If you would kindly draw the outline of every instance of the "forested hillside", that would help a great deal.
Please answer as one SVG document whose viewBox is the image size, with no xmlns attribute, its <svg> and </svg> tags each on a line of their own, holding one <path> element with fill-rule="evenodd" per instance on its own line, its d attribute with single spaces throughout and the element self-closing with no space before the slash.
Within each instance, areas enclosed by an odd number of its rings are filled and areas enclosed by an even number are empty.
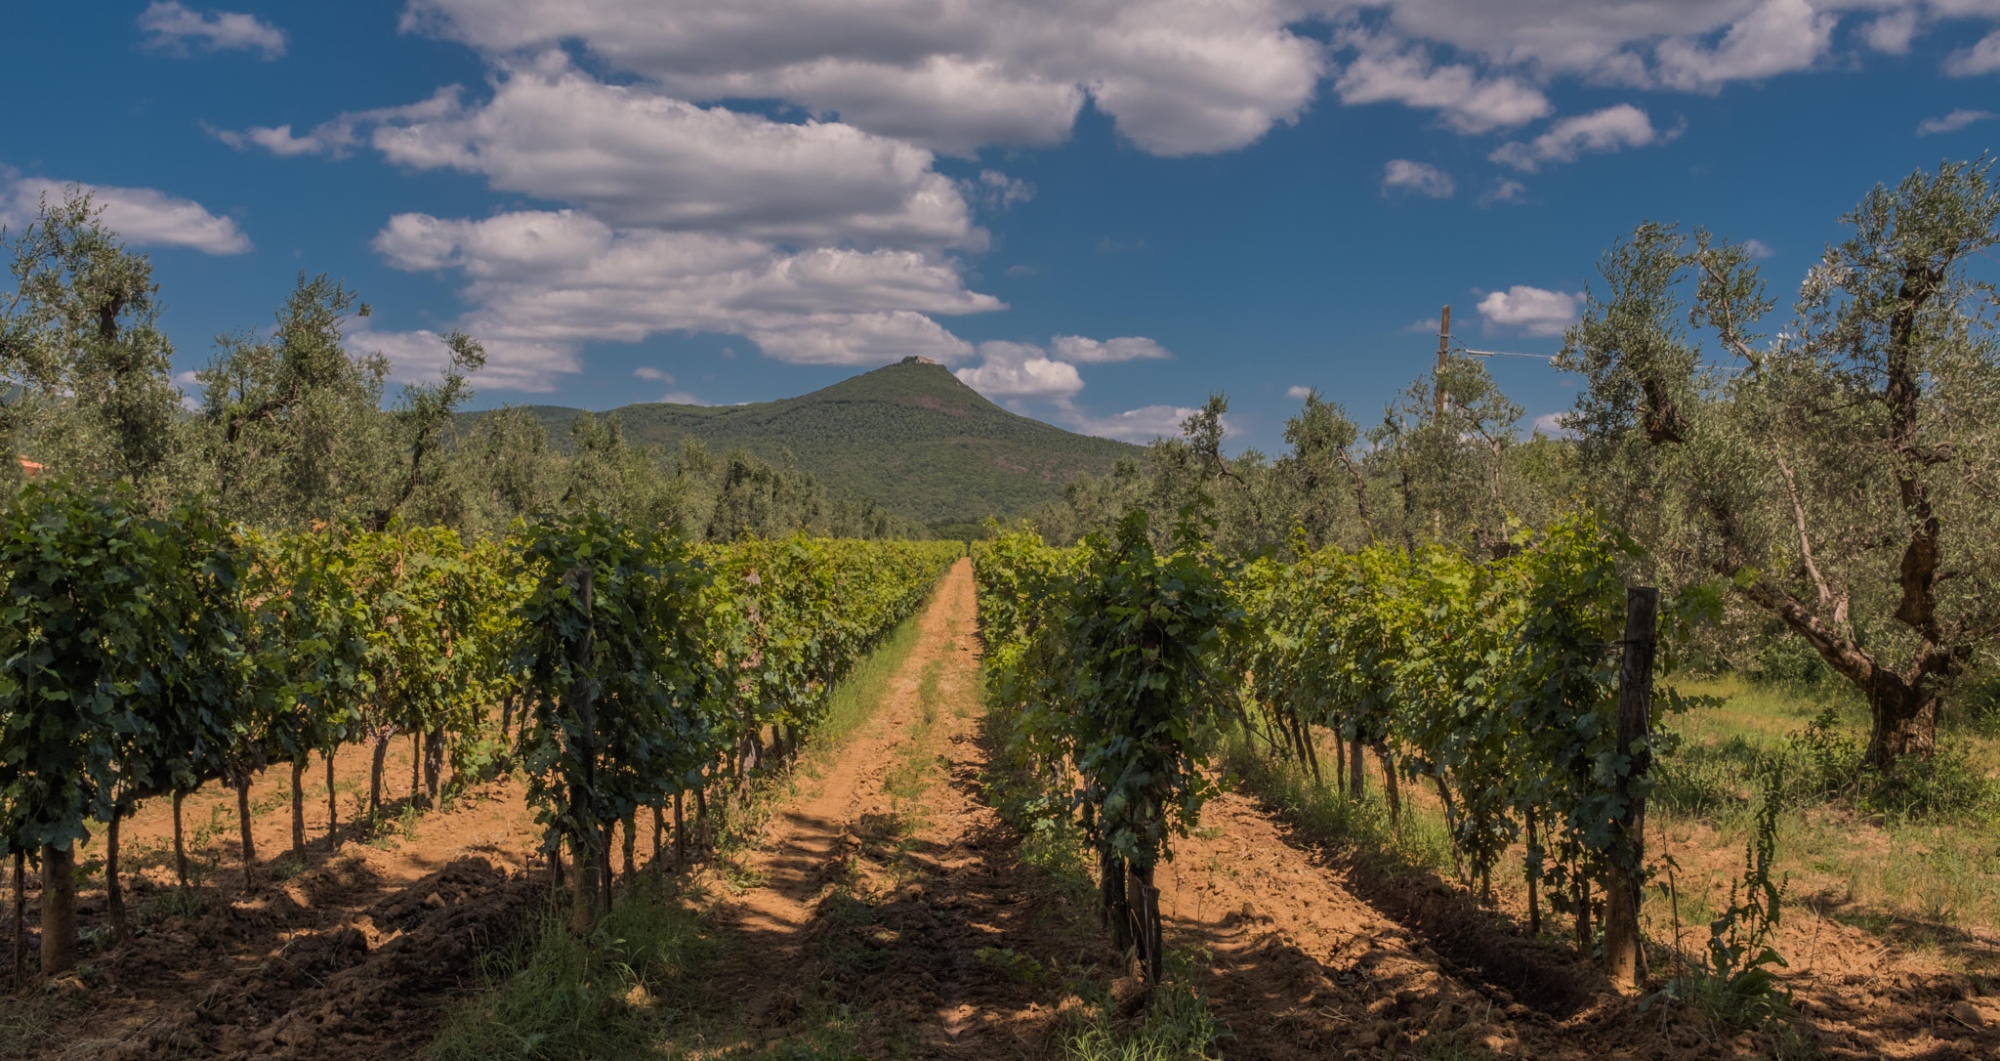
<svg viewBox="0 0 2000 1061">
<path fill-rule="evenodd" d="M 617 417 L 624 435 L 634 442 L 676 448 L 691 439 L 717 454 L 740 450 L 777 464 L 791 463 L 820 480 L 835 497 L 871 500 L 896 513 L 931 524 L 978 521 L 989 515 L 1009 515 L 1062 496 L 1064 485 L 1085 473 L 1108 474 L 1120 458 L 1138 458 L 1141 449 L 1126 443 L 1073 433 L 1005 410 L 959 381 L 945 367 L 922 359 L 910 358 L 795 398 L 733 406 L 711 407 L 655 403 L 631 404 L 602 415 Z M 527 407 L 558 440 L 569 438 L 583 411 L 562 406 Z"/>
</svg>

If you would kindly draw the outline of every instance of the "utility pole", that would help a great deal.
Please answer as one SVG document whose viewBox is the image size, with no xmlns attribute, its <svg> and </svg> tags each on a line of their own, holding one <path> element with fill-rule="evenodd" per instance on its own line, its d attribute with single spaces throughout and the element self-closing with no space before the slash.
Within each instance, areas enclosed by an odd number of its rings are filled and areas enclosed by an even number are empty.
<svg viewBox="0 0 2000 1061">
<path fill-rule="evenodd" d="M 1442 377 L 1448 361 L 1450 343 L 1451 321 L 1451 308 L 1447 303 L 1441 311 L 1437 368 L 1437 373 L 1434 379 L 1434 394 L 1437 414 L 1442 415 L 1446 408 L 1446 398 L 1442 386 Z"/>
</svg>

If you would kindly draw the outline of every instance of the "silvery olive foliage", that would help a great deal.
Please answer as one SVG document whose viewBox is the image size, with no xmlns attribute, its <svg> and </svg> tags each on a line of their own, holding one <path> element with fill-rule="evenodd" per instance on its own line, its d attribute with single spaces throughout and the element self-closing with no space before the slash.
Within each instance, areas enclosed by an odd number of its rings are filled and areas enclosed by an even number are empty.
<svg viewBox="0 0 2000 1061">
<path fill-rule="evenodd" d="M 1567 335 L 1562 364 L 1589 382 L 1571 417 L 1583 477 L 1599 510 L 1646 546 L 1658 577 L 1673 584 L 1722 579 L 1741 600 L 1782 622 L 1868 698 L 1873 717 L 1868 761 L 1887 772 L 1901 756 L 1932 753 L 1939 701 L 2000 632 L 2000 505 L 2000 347 L 1993 330 L 1994 294 L 1983 253 L 2000 241 L 2000 190 L 1993 185 L 1991 159 L 1916 172 L 1894 186 L 1876 187 L 1843 220 L 1848 238 L 1828 247 L 1797 289 L 1789 320 L 1772 328 L 1776 300 L 1747 249 L 1703 231 L 1646 223 L 1606 254 L 1584 317 Z"/>
</svg>

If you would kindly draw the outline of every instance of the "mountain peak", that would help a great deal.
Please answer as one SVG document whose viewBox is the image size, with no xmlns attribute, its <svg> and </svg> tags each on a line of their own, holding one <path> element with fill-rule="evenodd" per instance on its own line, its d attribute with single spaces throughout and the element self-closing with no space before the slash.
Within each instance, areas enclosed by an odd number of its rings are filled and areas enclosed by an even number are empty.
<svg viewBox="0 0 2000 1061">
<path fill-rule="evenodd" d="M 864 498 L 932 525 L 1012 515 L 1043 501 L 1059 499 L 1066 484 L 1081 474 L 1108 474 L 1120 459 L 1138 456 L 1140 449 L 1127 443 L 1078 434 L 1011 412 L 987 399 L 933 359 L 910 356 L 797 397 L 737 406 L 708 407 L 645 403 L 615 409 L 628 439 L 676 448 L 684 438 L 698 439 L 717 455 L 738 448 L 771 460 L 788 451 L 799 467 L 815 475 L 835 494 Z M 538 405 L 534 409 L 558 439 L 565 438 L 579 411 Z"/>
</svg>

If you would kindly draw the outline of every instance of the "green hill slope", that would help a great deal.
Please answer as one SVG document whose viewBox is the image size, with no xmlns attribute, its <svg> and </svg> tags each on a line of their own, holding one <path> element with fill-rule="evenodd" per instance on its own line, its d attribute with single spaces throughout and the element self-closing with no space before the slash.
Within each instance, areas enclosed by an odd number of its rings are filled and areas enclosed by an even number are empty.
<svg viewBox="0 0 2000 1061">
<path fill-rule="evenodd" d="M 718 408 L 645 402 L 615 409 L 628 440 L 676 446 L 686 437 L 697 438 L 718 455 L 738 447 L 771 461 L 788 451 L 798 466 L 819 478 L 832 494 L 872 499 L 883 506 L 931 524 L 1005 516 L 1061 495 L 1063 484 L 1081 473 L 1107 473 L 1119 458 L 1139 455 L 1139 446 L 1075 433 L 1004 410 L 962 383 L 941 365 L 912 357 L 793 399 Z M 557 445 L 565 444 L 580 410 L 551 406 L 531 406 Z"/>
</svg>

